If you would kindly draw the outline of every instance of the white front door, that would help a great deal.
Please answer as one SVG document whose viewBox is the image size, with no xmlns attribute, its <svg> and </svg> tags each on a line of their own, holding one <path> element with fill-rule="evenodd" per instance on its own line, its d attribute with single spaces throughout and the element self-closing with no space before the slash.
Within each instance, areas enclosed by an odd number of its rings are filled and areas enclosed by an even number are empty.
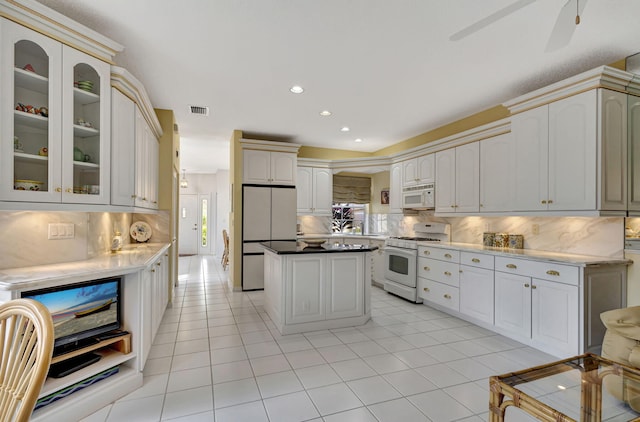
<svg viewBox="0 0 640 422">
<path fill-rule="evenodd" d="M 179 239 L 178 250 L 180 255 L 193 255 L 198 253 L 198 249 L 199 233 L 200 233 L 198 221 L 199 217 L 198 198 L 198 194 L 184 194 L 180 196 L 180 205 L 179 212 L 180 216 L 179 227 Z"/>
</svg>

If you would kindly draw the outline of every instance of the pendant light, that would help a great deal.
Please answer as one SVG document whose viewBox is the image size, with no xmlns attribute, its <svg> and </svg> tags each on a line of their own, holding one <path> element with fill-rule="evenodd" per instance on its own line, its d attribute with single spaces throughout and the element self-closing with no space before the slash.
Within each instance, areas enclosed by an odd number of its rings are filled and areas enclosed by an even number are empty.
<svg viewBox="0 0 640 422">
<path fill-rule="evenodd" d="M 186 178 L 186 172 L 184 168 L 183 170 L 183 175 L 181 180 L 180 181 L 180 188 L 188 188 L 188 182 Z"/>
</svg>

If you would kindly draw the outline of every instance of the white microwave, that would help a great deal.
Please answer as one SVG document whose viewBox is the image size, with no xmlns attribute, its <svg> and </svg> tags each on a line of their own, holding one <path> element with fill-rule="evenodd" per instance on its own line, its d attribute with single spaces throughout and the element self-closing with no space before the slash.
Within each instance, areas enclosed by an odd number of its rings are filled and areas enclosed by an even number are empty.
<svg viewBox="0 0 640 422">
<path fill-rule="evenodd" d="M 402 195 L 402 208 L 409 209 L 435 209 L 435 185 L 432 183 L 413 186 L 403 188 Z"/>
</svg>

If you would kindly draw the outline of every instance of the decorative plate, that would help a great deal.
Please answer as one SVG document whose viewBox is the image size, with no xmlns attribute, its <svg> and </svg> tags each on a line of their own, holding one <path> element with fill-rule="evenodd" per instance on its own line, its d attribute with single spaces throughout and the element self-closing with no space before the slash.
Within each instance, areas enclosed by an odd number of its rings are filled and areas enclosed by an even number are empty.
<svg viewBox="0 0 640 422">
<path fill-rule="evenodd" d="M 152 230 L 149 224 L 143 221 L 139 221 L 133 223 L 130 228 L 130 234 L 132 238 L 138 242 L 145 242 L 149 240 L 152 235 Z"/>
</svg>

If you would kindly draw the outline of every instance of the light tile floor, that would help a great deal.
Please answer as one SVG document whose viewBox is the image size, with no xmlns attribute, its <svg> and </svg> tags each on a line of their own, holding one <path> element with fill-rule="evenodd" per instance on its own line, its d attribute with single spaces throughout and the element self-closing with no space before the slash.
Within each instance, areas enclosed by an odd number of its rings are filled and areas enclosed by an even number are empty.
<svg viewBox="0 0 640 422">
<path fill-rule="evenodd" d="M 488 421 L 488 377 L 557 360 L 551 356 L 423 305 L 416 305 L 391 295 L 378 288 L 372 290 L 372 320 L 364 326 L 281 336 L 264 311 L 262 292 L 231 292 L 227 285 L 227 273 L 223 271 L 216 256 L 194 256 L 179 258 L 179 283 L 172 306 L 167 309 L 144 371 L 144 386 L 89 417 L 82 422 L 190 421 L 256 421 L 289 422 L 310 420 L 332 422 L 357 421 L 405 422 L 418 421 Z M 518 414 L 517 420 L 529 419 Z"/>
</svg>

